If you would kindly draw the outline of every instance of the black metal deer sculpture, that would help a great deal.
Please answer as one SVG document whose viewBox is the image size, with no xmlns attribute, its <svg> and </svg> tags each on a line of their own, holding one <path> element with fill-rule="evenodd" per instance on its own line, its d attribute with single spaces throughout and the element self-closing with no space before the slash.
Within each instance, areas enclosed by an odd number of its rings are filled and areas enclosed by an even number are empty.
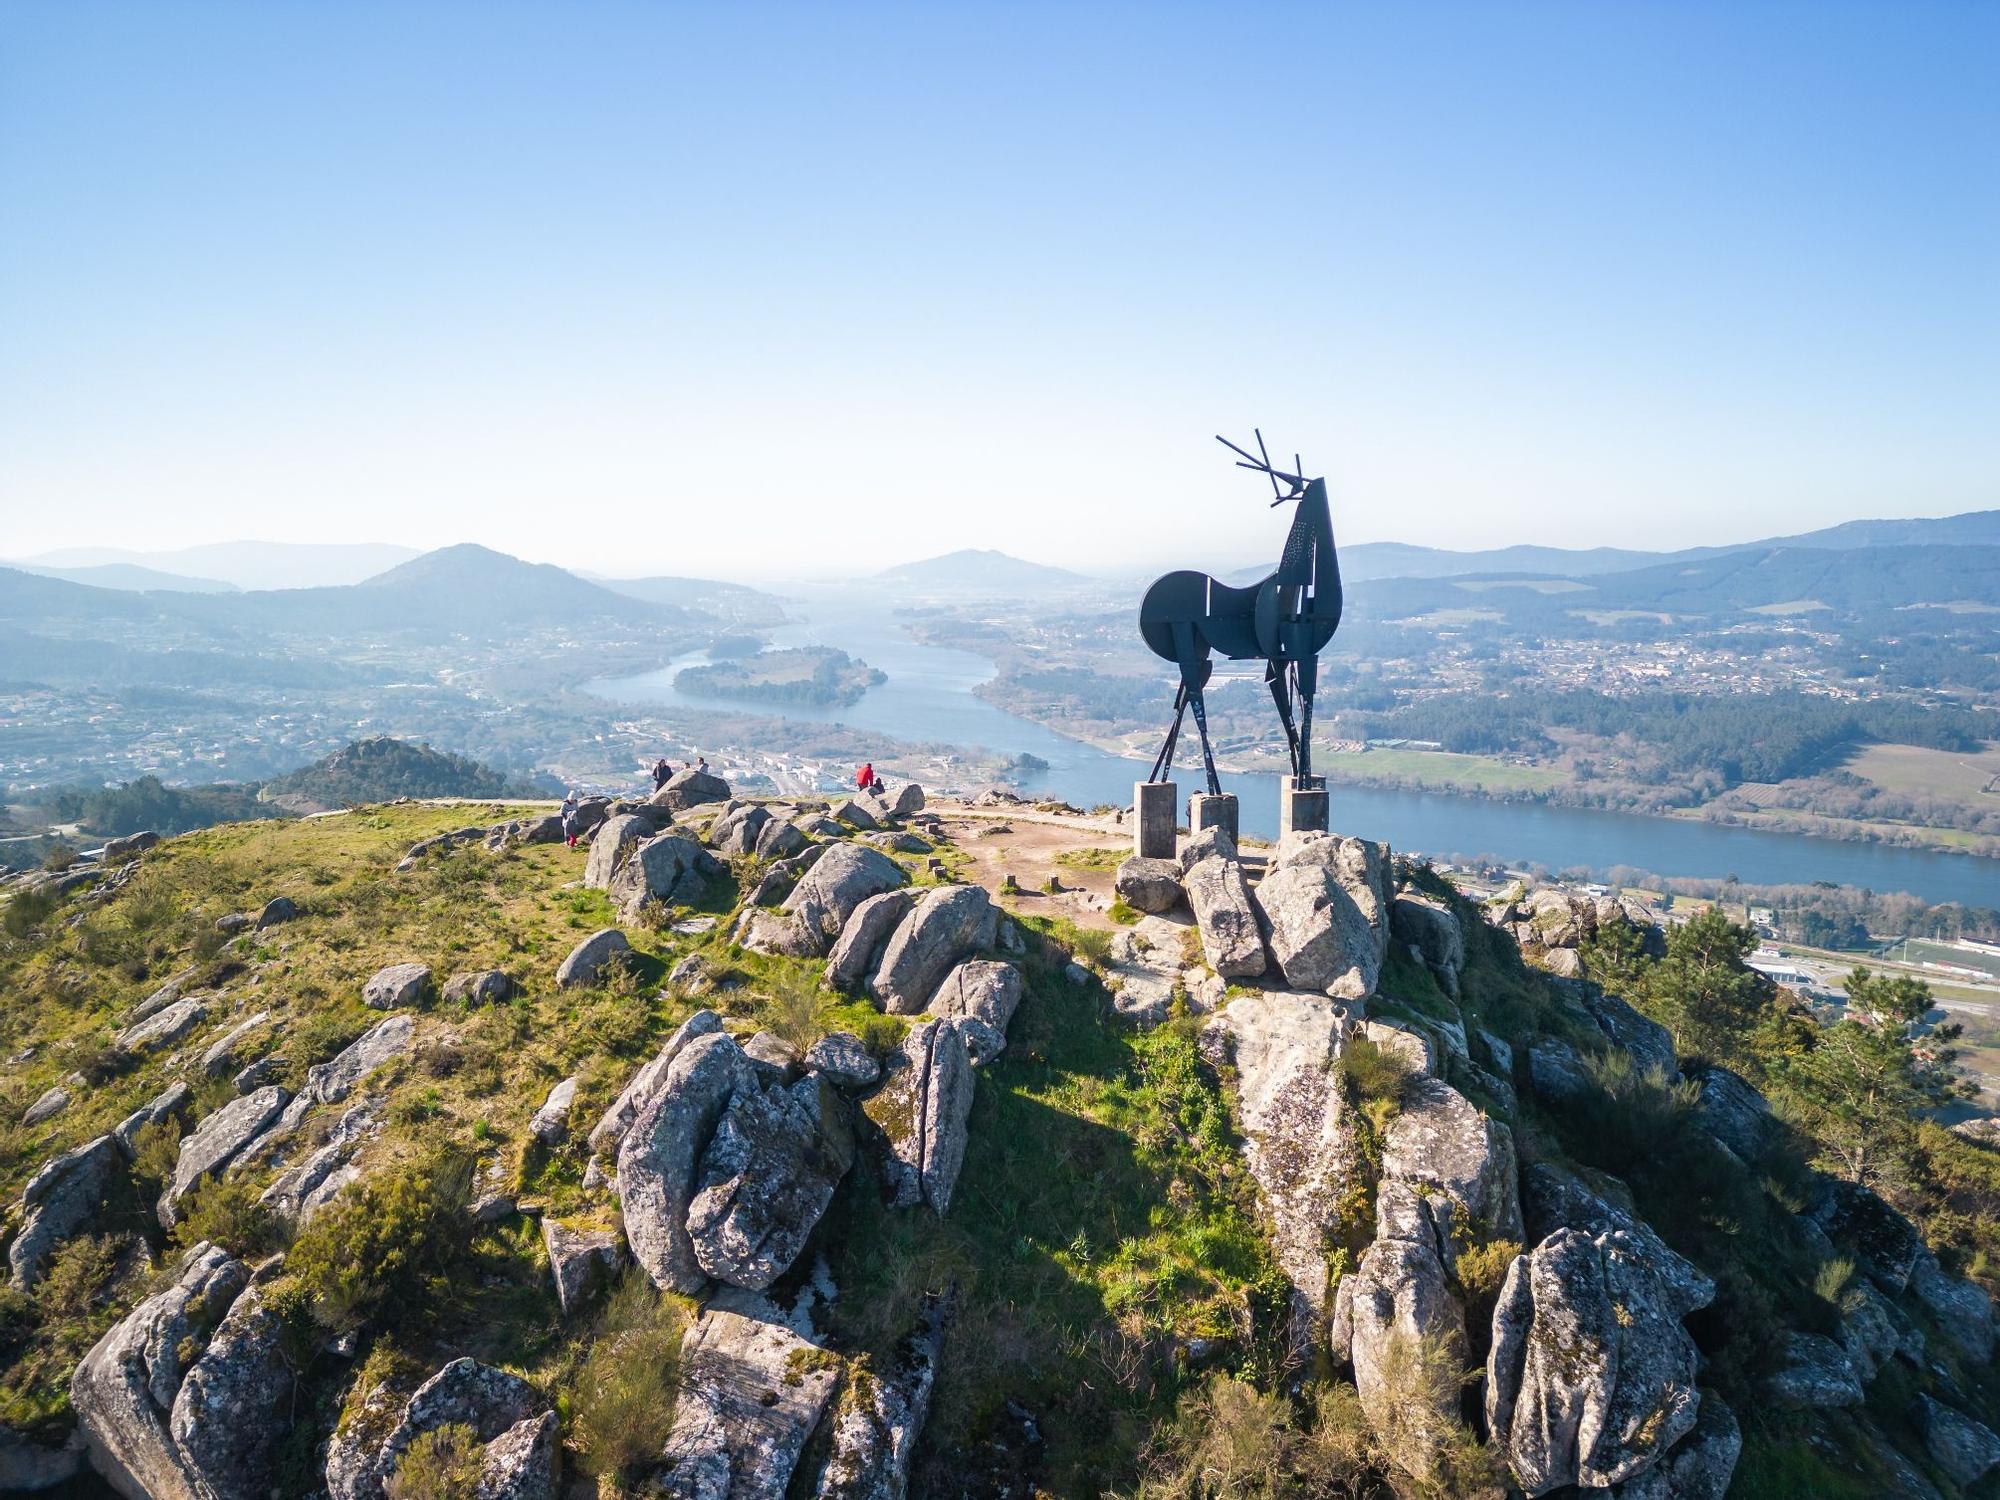
<svg viewBox="0 0 2000 1500">
<path fill-rule="evenodd" d="M 1212 673 L 1211 650 L 1233 660 L 1264 659 L 1269 688 L 1288 741 L 1294 787 L 1311 788 L 1311 733 L 1318 653 L 1334 635 L 1341 617 L 1343 596 L 1324 478 L 1304 479 L 1296 456 L 1292 473 L 1274 468 L 1258 431 L 1258 458 L 1218 435 L 1217 440 L 1240 456 L 1238 466 L 1266 474 L 1272 482 L 1275 506 L 1296 501 L 1296 511 L 1276 570 L 1253 587 L 1231 587 L 1204 573 L 1185 570 L 1168 573 L 1150 585 L 1141 604 L 1140 631 L 1149 648 L 1180 668 L 1174 719 L 1151 774 L 1155 782 L 1170 774 L 1183 717 L 1191 707 L 1200 737 L 1208 791 L 1220 792 L 1207 726 L 1204 690 Z"/>
</svg>

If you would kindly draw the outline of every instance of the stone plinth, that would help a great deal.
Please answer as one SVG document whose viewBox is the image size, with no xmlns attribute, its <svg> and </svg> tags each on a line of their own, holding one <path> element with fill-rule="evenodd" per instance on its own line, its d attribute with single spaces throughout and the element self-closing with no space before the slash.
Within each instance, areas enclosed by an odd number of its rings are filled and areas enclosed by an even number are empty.
<svg viewBox="0 0 2000 1500">
<path fill-rule="evenodd" d="M 1190 798 L 1190 836 L 1198 835 L 1205 829 L 1213 827 L 1226 831 L 1233 843 L 1239 839 L 1238 799 L 1234 793 L 1198 793 Z"/>
<path fill-rule="evenodd" d="M 1279 836 L 1292 831 L 1327 831 L 1329 826 L 1328 795 L 1323 777 L 1312 777 L 1312 787 L 1305 789 L 1297 788 L 1288 777 L 1280 782 Z"/>
<path fill-rule="evenodd" d="M 1134 798 L 1135 855 L 1144 858 L 1173 859 L 1176 855 L 1178 796 L 1177 783 L 1171 781 L 1135 783 Z"/>
</svg>

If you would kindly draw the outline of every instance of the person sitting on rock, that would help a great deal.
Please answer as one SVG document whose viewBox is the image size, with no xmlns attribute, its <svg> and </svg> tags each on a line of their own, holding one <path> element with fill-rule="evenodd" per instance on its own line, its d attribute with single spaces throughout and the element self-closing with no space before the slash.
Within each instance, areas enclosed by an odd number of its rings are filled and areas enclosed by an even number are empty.
<svg viewBox="0 0 2000 1500">
<path fill-rule="evenodd" d="M 707 774 L 709 768 L 705 756 L 698 759 L 698 764 L 696 768 L 701 774 Z"/>
<path fill-rule="evenodd" d="M 856 780 L 857 788 L 862 791 L 868 791 L 877 786 L 878 780 L 871 761 L 863 765 L 857 773 Z"/>
</svg>

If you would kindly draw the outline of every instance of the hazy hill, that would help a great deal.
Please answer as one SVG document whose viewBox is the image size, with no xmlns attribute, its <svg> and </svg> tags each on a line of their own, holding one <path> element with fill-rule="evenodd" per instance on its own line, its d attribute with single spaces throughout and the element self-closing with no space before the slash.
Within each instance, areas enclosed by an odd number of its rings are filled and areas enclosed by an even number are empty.
<svg viewBox="0 0 2000 1500">
<path fill-rule="evenodd" d="M 784 619 L 784 610 L 778 597 L 747 586 L 717 580 L 671 576 L 631 578 L 610 578 L 592 573 L 577 575 L 609 591 L 629 598 L 710 614 L 739 623 L 775 623 Z"/>
<path fill-rule="evenodd" d="M 222 580 L 172 573 L 133 563 L 107 563 L 76 567 L 55 567 L 21 564 L 23 571 L 90 586 L 128 591 L 156 591 L 206 593 L 229 593 L 237 591 L 237 585 Z"/>
<path fill-rule="evenodd" d="M 352 584 L 420 554 L 416 548 L 382 543 L 315 544 L 244 540 L 149 552 L 118 548 L 82 547 L 53 550 L 25 560 L 39 567 L 73 568 L 112 564 L 135 564 L 175 574 L 207 577 L 226 581 L 244 589 L 302 588 Z"/>
<path fill-rule="evenodd" d="M 908 587 L 988 593 L 1015 591 L 1028 592 L 1089 582 L 1083 575 L 1058 567 L 1031 562 L 991 549 L 965 549 L 899 566 L 875 575 L 879 582 Z"/>
<path fill-rule="evenodd" d="M 399 798 L 545 796 L 551 790 L 534 781 L 517 779 L 471 759 L 384 735 L 355 742 L 311 765 L 263 784 L 262 798 L 294 812 L 326 810 Z"/>
</svg>

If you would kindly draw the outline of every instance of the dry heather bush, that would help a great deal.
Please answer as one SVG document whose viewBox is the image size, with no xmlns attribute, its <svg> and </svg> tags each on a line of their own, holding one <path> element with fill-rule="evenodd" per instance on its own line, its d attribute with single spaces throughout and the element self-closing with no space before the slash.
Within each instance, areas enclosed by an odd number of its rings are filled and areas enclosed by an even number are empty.
<svg viewBox="0 0 2000 1500">
<path fill-rule="evenodd" d="M 607 1479 L 657 1459 L 672 1424 L 679 1377 L 679 1355 L 688 1319 L 679 1304 L 657 1292 L 641 1272 L 627 1273 L 607 1302 L 588 1353 L 576 1375 L 569 1396 L 571 1438 L 588 1473 Z"/>
<path fill-rule="evenodd" d="M 824 1035 L 823 1015 L 827 1007 L 826 997 L 809 977 L 790 969 L 773 976 L 768 985 L 768 993 L 760 1012 L 766 1027 L 802 1054 Z"/>
</svg>

